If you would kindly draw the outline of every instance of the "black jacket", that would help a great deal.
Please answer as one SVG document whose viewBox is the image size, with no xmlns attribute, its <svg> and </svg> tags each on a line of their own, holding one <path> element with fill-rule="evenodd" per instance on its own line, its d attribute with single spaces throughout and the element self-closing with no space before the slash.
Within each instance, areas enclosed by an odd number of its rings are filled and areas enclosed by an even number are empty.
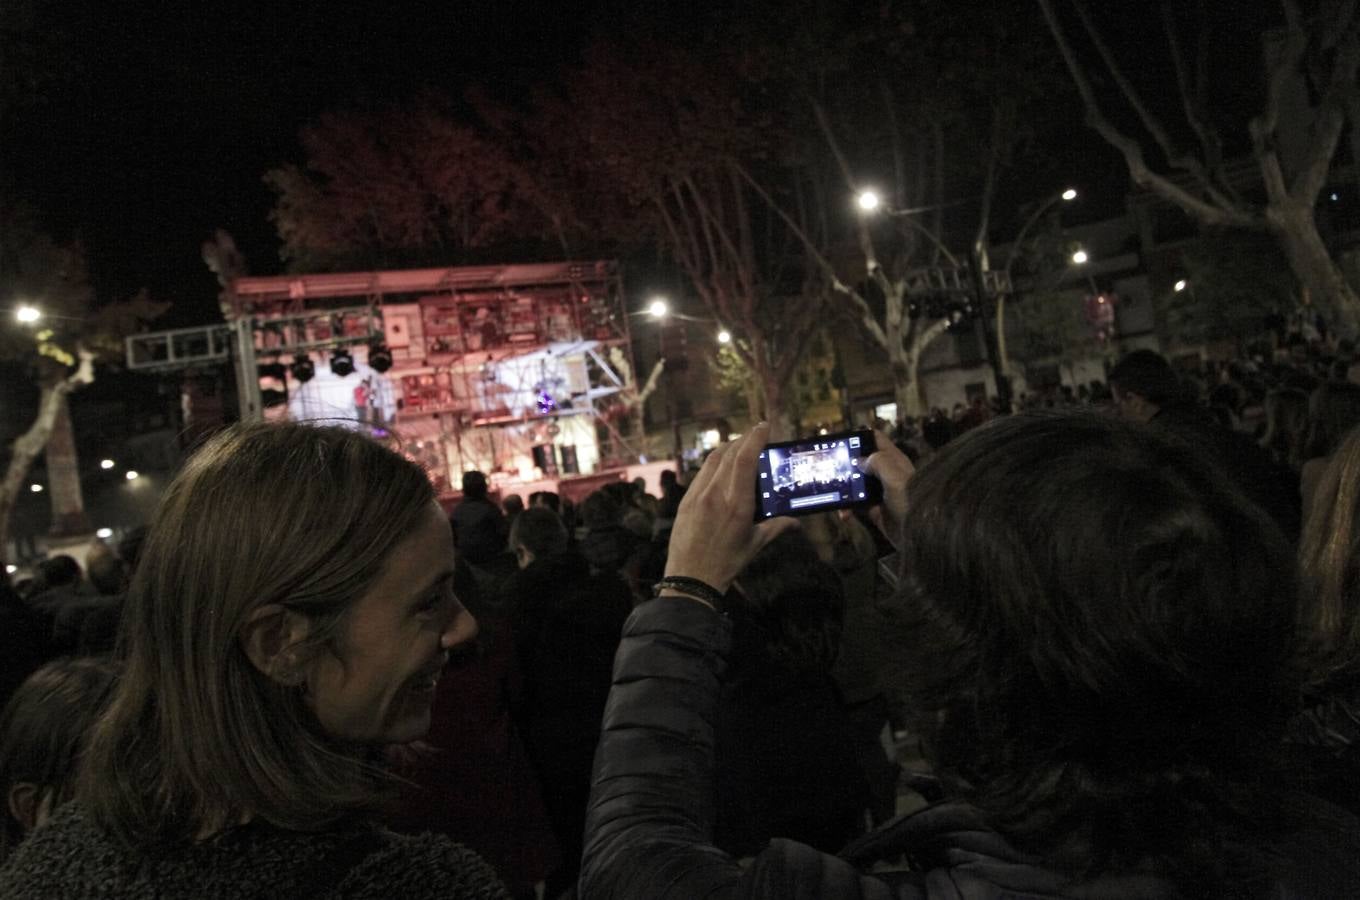
<svg viewBox="0 0 1360 900">
<path fill-rule="evenodd" d="M 663 598 L 638 606 L 625 628 L 595 764 L 579 893 L 592 900 L 635 898 L 690 900 L 694 898 L 869 898 L 887 900 L 914 898 L 1134 897 L 1157 898 L 1178 896 L 1172 885 L 1145 874 L 1109 875 L 1078 883 L 1014 849 L 965 803 L 944 803 L 887 824 L 836 858 L 791 841 L 775 840 L 745 868 L 711 845 L 714 811 L 714 724 L 731 636 L 728 620 L 693 602 Z M 1349 897 L 1360 880 L 1360 822 L 1339 810 L 1327 810 L 1335 822 L 1276 849 L 1285 857 L 1281 883 L 1271 897 Z M 910 871 L 863 875 L 859 867 L 903 854 L 912 864 Z"/>
</svg>

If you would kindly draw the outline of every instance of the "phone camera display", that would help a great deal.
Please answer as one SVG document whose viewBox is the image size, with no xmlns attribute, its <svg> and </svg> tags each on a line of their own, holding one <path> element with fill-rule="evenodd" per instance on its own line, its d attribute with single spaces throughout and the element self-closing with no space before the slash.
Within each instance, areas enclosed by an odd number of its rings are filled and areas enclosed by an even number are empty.
<svg viewBox="0 0 1360 900">
<path fill-rule="evenodd" d="M 769 445 L 760 456 L 758 492 L 760 518 L 807 513 L 862 504 L 872 501 L 869 478 L 861 468 L 872 442 L 865 443 L 863 433 L 822 437 L 800 442 Z"/>
</svg>

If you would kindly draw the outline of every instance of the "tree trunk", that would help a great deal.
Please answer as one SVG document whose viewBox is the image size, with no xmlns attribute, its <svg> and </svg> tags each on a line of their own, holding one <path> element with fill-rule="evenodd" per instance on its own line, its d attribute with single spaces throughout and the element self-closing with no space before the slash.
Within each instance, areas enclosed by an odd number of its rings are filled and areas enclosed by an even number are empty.
<svg viewBox="0 0 1360 900">
<path fill-rule="evenodd" d="M 79 464 L 69 409 L 68 392 L 58 392 L 56 402 L 57 408 L 46 446 L 46 457 L 52 517 L 50 534 L 55 537 L 71 537 L 88 534 L 90 530 L 84 507 L 79 474 Z"/>
<path fill-rule="evenodd" d="M 796 437 L 784 400 L 785 386 L 768 371 L 761 373 L 760 380 L 764 399 L 765 419 L 770 425 L 770 440 L 775 441 L 790 440 Z"/>
<path fill-rule="evenodd" d="M 0 555 L 7 554 L 11 516 L 18 495 L 33 462 L 46 446 L 60 409 L 65 405 L 66 395 L 78 387 L 94 380 L 93 356 L 81 347 L 78 351 L 79 364 L 75 372 L 65 377 L 45 380 L 41 388 L 38 414 L 28 429 L 12 443 L 9 463 L 0 487 Z"/>
<path fill-rule="evenodd" d="M 924 403 L 916 382 L 916 366 L 904 356 L 892 365 L 894 388 L 894 396 L 897 408 L 897 416 L 900 421 L 906 417 L 919 418 L 924 414 Z"/>
<path fill-rule="evenodd" d="M 1355 338 L 1360 330 L 1360 300 L 1345 279 L 1318 233 L 1311 210 L 1292 205 L 1287 207 L 1273 205 L 1267 208 L 1267 218 L 1297 277 L 1308 290 L 1313 302 L 1328 319 L 1331 329 L 1346 337 Z"/>
</svg>

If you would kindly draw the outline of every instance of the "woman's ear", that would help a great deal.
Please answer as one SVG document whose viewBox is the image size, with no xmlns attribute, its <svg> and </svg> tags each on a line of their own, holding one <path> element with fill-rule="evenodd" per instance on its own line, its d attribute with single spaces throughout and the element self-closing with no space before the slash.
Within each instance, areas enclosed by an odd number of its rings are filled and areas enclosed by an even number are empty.
<svg viewBox="0 0 1360 900">
<path fill-rule="evenodd" d="M 297 647 L 309 634 L 310 624 L 305 617 L 278 604 L 267 604 L 252 612 L 243 631 L 241 641 L 246 654 L 258 670 L 283 685 L 295 686 L 304 682 L 306 676 Z"/>
<path fill-rule="evenodd" d="M 17 782 L 10 787 L 7 798 L 9 814 L 18 822 L 26 833 L 37 826 L 42 792 L 39 785 L 29 782 Z"/>
</svg>

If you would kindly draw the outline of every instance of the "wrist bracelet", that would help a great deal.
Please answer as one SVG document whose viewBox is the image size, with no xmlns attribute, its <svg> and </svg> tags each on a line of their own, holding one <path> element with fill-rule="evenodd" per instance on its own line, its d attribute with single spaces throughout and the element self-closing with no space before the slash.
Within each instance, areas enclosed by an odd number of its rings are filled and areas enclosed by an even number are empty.
<svg viewBox="0 0 1360 900">
<path fill-rule="evenodd" d="M 701 580 L 684 576 L 665 576 L 654 585 L 653 597 L 658 597 L 663 590 L 669 589 L 704 602 L 719 612 L 725 612 L 724 595 L 715 588 Z"/>
</svg>

